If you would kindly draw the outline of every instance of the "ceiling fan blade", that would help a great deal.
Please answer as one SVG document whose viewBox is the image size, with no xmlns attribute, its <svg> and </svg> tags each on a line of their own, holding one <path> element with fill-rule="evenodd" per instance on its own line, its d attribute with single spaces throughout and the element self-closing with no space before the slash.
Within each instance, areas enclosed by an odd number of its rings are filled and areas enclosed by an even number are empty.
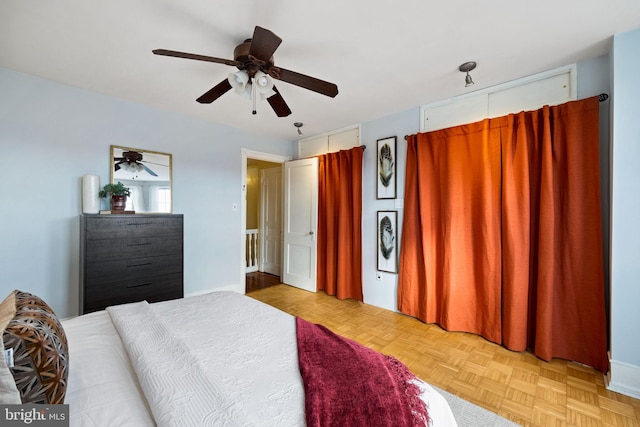
<svg viewBox="0 0 640 427">
<path fill-rule="evenodd" d="M 159 176 L 145 165 L 143 164 L 142 164 L 143 167 L 146 172 L 155 177 Z"/>
<path fill-rule="evenodd" d="M 232 88 L 231 84 L 229 83 L 228 79 L 225 79 L 211 89 L 198 98 L 197 97 L 197 102 L 206 104 L 211 103 L 228 91 Z"/>
<path fill-rule="evenodd" d="M 278 67 L 278 74 L 273 76 L 279 80 L 316 92 L 331 97 L 335 97 L 338 93 L 338 88 L 335 84 L 312 77 Z"/>
<path fill-rule="evenodd" d="M 273 87 L 275 94 L 266 99 L 278 117 L 285 117 L 291 114 L 291 111 L 282 96 L 277 89 Z"/>
<path fill-rule="evenodd" d="M 181 58 L 197 60 L 209 62 L 220 63 L 232 66 L 237 66 L 241 64 L 237 61 L 202 55 L 169 50 L 163 49 L 158 49 L 151 51 L 157 55 L 168 56 Z"/>
<path fill-rule="evenodd" d="M 275 51 L 281 43 L 282 39 L 269 30 L 256 25 L 249 50 L 249 54 L 262 61 L 269 62 Z"/>
</svg>

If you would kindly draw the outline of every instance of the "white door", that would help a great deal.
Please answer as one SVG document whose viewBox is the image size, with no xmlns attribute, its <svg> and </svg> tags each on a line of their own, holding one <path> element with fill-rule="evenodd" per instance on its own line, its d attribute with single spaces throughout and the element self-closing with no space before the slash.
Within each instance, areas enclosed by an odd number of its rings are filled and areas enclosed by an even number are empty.
<svg viewBox="0 0 640 427">
<path fill-rule="evenodd" d="M 261 271 L 281 277 L 282 239 L 282 167 L 276 167 L 261 170 L 260 219 L 260 230 L 259 234 L 263 237 L 260 240 L 260 271 Z"/>
<path fill-rule="evenodd" d="M 316 293 L 316 249 L 318 186 L 318 158 L 309 158 L 284 163 L 284 219 L 283 224 L 284 232 L 283 271 L 282 282 Z"/>
</svg>

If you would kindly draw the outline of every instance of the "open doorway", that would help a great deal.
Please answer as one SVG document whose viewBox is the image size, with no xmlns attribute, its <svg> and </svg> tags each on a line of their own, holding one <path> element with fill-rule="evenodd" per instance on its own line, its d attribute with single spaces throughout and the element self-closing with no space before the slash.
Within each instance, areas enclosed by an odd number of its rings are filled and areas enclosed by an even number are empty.
<svg viewBox="0 0 640 427">
<path fill-rule="evenodd" d="M 247 293 L 251 288 L 260 287 L 266 287 L 274 282 L 279 283 L 281 273 L 282 261 L 282 169 L 281 164 L 248 158 L 247 162 L 246 187 L 246 235 L 245 248 Z"/>
<path fill-rule="evenodd" d="M 282 264 L 282 165 L 289 158 L 281 156 L 243 150 L 243 172 L 245 181 L 242 204 L 242 236 L 243 242 L 242 273 L 245 279 L 245 293 L 280 283 Z"/>
</svg>

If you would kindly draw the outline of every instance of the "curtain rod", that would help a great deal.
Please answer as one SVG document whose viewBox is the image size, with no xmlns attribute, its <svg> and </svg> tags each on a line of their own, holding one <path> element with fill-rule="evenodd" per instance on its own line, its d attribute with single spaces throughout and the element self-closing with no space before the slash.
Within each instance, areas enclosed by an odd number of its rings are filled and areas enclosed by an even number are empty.
<svg viewBox="0 0 640 427">
<path fill-rule="evenodd" d="M 609 97 L 610 96 L 606 93 L 602 93 L 598 95 L 598 98 L 599 102 L 603 102 L 607 100 Z M 404 138 L 406 140 L 408 139 L 409 135 L 405 135 Z"/>
<path fill-rule="evenodd" d="M 363 151 L 366 150 L 366 145 L 363 144 L 359 146 L 361 147 Z"/>
</svg>

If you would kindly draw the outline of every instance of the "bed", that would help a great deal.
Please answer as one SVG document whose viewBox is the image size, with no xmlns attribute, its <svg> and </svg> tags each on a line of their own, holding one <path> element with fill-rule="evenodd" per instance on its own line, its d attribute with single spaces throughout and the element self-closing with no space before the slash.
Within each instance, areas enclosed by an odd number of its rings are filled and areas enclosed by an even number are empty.
<svg viewBox="0 0 640 427">
<path fill-rule="evenodd" d="M 295 317 L 243 295 L 232 292 L 213 292 L 208 294 L 151 304 L 144 302 L 121 305 L 60 322 L 68 344 L 68 373 L 64 401 L 69 406 L 71 426 L 235 426 L 305 426 L 305 387 L 298 358 L 298 344 Z M 419 386 L 421 399 L 426 403 L 431 426 L 455 426 L 456 422 L 444 397 L 432 387 L 415 378 L 412 383 Z"/>
</svg>

